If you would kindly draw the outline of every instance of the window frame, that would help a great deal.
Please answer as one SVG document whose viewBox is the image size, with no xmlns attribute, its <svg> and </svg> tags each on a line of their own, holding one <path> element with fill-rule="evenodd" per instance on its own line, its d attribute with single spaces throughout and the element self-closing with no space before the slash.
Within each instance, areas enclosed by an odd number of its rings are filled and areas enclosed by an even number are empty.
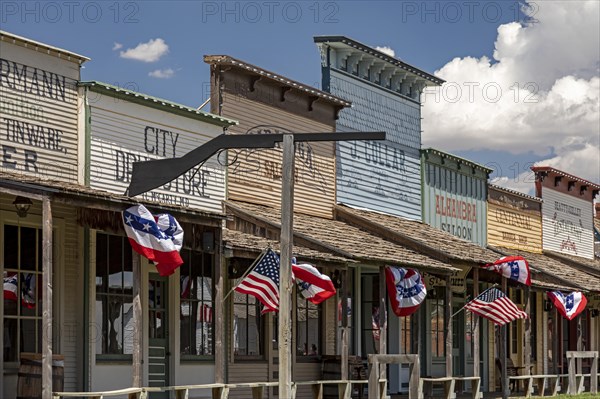
<svg viewBox="0 0 600 399">
<path fill-rule="evenodd" d="M 62 347 L 62 338 L 59 334 L 59 327 L 62 322 L 63 314 L 59 311 L 62 309 L 63 269 L 64 237 L 63 233 L 65 228 L 64 219 L 53 216 L 52 221 L 52 269 L 53 299 L 52 310 L 53 314 L 52 323 L 53 342 L 54 350 L 60 352 Z M 40 231 L 40 236 L 43 243 L 43 233 L 42 216 L 32 211 L 29 212 L 26 219 L 18 217 L 15 212 L 0 210 L 0 271 L 4 272 L 7 270 L 4 261 L 5 250 L 4 245 L 4 225 L 11 225 L 19 227 L 32 228 Z M 20 349 L 17 353 L 17 361 L 3 361 L 5 371 L 18 369 L 20 362 Z M 40 283 L 43 275 L 43 262 L 39 269 Z M 6 314 L 3 310 L 2 315 L 3 326 Z M 42 313 L 40 313 L 40 322 L 42 322 Z M 40 260 L 42 255 L 40 251 Z M 11 268 L 8 270 L 15 270 Z"/>
<path fill-rule="evenodd" d="M 93 295 L 90 295 L 90 299 L 94 300 L 94 313 L 91 317 L 91 322 L 96 324 L 97 314 L 95 305 L 97 301 L 98 295 L 97 285 L 95 280 L 97 277 L 97 249 L 98 234 L 109 236 L 119 237 L 123 243 L 121 255 L 121 273 L 125 273 L 124 264 L 125 260 L 124 255 L 127 248 L 131 249 L 128 243 L 126 236 L 107 232 L 99 230 L 94 230 L 93 239 L 93 260 L 94 258 L 93 267 L 94 270 L 90 272 L 90 278 L 93 279 L 90 283 L 93 288 Z M 89 344 L 93 345 L 96 363 L 112 362 L 127 363 L 132 363 L 133 359 L 133 354 L 119 353 L 98 353 L 96 342 L 92 342 Z M 103 334 L 102 327 L 96 331 L 100 334 L 95 339 L 103 339 Z M 123 349 L 124 351 L 125 334 L 125 330 L 123 330 Z M 123 293 L 124 282 L 122 279 L 121 290 Z M 134 295 L 132 289 L 131 299 L 133 304 Z M 133 273 L 133 262 L 131 265 L 131 273 Z M 101 293 L 99 294 L 102 295 L 111 296 L 109 294 Z M 123 294 L 119 295 L 124 298 L 128 295 Z M 109 247 L 107 239 L 107 252 Z"/>
<path fill-rule="evenodd" d="M 260 316 L 261 305 L 260 301 L 251 295 L 238 293 L 234 291 L 232 294 L 233 298 L 231 307 L 232 311 L 232 315 L 230 324 L 231 328 L 229 329 L 231 336 L 232 355 L 235 361 L 263 361 L 267 359 L 267 345 L 268 343 L 266 339 L 267 333 L 267 325 L 266 320 L 269 316 L 267 315 Z M 235 353 L 235 338 L 234 334 L 235 310 L 236 305 L 239 306 L 244 306 L 246 309 L 246 316 L 251 312 L 248 311 L 250 307 L 255 307 L 255 314 L 253 317 L 257 318 L 256 326 L 257 326 L 258 345 L 259 353 L 254 355 Z M 241 280 L 239 278 L 234 281 L 232 288 L 236 286 Z M 236 301 L 236 293 L 238 296 L 237 298 L 244 298 L 245 302 Z M 246 348 L 248 348 L 248 342 L 249 334 L 246 334 Z M 249 302 L 250 297 L 254 299 L 254 303 Z M 246 330 L 248 330 L 248 323 L 246 323 Z"/>
<path fill-rule="evenodd" d="M 214 361 L 215 357 L 215 319 L 214 315 L 215 305 L 215 288 L 216 262 L 218 258 L 215 254 L 215 251 L 207 251 L 183 247 L 182 251 L 189 251 L 190 254 L 195 253 L 199 254 L 201 259 L 201 269 L 206 268 L 206 256 L 210 256 L 209 264 L 211 274 L 210 277 L 211 281 L 210 292 L 211 301 L 207 301 L 203 299 L 192 299 L 191 297 L 185 301 L 181 294 L 181 284 L 179 284 L 179 292 L 178 296 L 179 304 L 179 349 L 180 363 L 200 361 Z M 209 328 L 209 334 L 212 339 L 211 346 L 211 354 L 195 354 L 183 353 L 182 349 L 183 341 L 181 336 L 182 332 L 182 319 L 181 314 L 183 302 L 195 302 L 199 304 L 199 310 L 208 302 L 212 309 L 212 316 Z M 208 276 L 199 276 L 202 280 Z M 184 276 L 180 272 L 180 278 Z"/>
<path fill-rule="evenodd" d="M 296 342 L 296 357 L 298 361 L 307 363 L 312 362 L 320 362 L 323 355 L 324 338 L 322 333 L 323 331 L 323 303 L 316 305 L 313 304 L 298 293 L 295 297 L 294 311 L 295 309 L 295 318 L 294 322 Z M 300 354 L 301 346 L 299 338 L 300 320 L 299 322 L 300 310 L 305 310 L 308 316 L 311 307 L 317 311 L 317 350 L 315 355 L 304 354 Z M 308 338 L 308 331 L 310 330 L 309 323 L 306 323 L 306 335 Z M 303 302 L 307 305 L 303 309 L 298 305 Z M 309 349 L 307 346 L 307 353 Z"/>
</svg>

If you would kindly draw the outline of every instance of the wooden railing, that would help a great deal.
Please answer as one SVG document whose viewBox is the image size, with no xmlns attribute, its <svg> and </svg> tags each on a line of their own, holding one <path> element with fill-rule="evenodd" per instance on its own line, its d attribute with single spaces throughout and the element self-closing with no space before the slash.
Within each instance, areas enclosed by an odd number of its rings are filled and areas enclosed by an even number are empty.
<svg viewBox="0 0 600 399">
<path fill-rule="evenodd" d="M 161 387 L 130 388 L 112 391 L 94 392 L 57 392 L 53 394 L 53 398 L 57 399 L 73 397 L 85 397 L 93 399 L 102 399 L 114 396 L 123 396 L 127 395 L 128 399 L 147 399 L 148 392 L 175 392 L 175 399 L 188 399 L 190 395 L 190 391 L 195 391 L 206 390 L 210 391 L 210 397 L 214 399 L 228 399 L 230 391 L 236 389 L 246 389 L 250 388 L 252 392 L 252 399 L 261 399 L 265 397 L 265 388 L 279 386 L 278 382 L 257 382 L 253 383 L 237 383 L 223 384 L 217 383 L 209 384 L 189 385 Z M 313 394 L 313 399 L 323 399 L 323 385 L 338 385 L 338 399 L 351 399 L 353 385 L 363 385 L 369 382 L 366 380 L 318 380 L 314 381 L 292 382 L 292 399 L 296 399 L 296 393 L 299 386 L 311 386 Z"/>
</svg>

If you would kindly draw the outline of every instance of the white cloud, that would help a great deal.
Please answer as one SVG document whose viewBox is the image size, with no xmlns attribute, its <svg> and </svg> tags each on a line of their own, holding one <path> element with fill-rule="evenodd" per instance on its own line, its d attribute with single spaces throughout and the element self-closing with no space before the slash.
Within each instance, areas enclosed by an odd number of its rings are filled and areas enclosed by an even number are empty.
<svg viewBox="0 0 600 399">
<path fill-rule="evenodd" d="M 120 57 L 128 59 L 131 59 L 149 63 L 158 61 L 163 56 L 168 53 L 169 49 L 168 45 L 160 38 L 150 40 L 146 43 L 139 43 L 135 48 L 131 48 L 120 52 Z"/>
<path fill-rule="evenodd" d="M 593 0 L 573 2 L 535 2 L 538 9 L 535 15 L 537 22 L 523 25 L 514 22 L 499 26 L 493 59 L 468 57 L 453 59 L 434 73 L 448 82 L 435 93 L 429 90 L 423 96 L 423 144 L 451 151 L 489 149 L 521 154 L 531 151 L 538 155 L 551 154 L 556 156 L 537 163 L 551 166 L 595 182 L 600 180 L 600 2 Z M 497 183 L 518 189 L 522 182 L 507 178 Z M 533 183 L 527 182 L 527 188 L 519 191 L 528 191 Z"/>
<path fill-rule="evenodd" d="M 120 43 L 116 42 L 115 41 L 112 49 L 114 51 L 121 49 L 124 46 Z"/>
<path fill-rule="evenodd" d="M 395 57 L 395 52 L 391 47 L 387 46 L 376 46 L 375 49 L 392 57 Z"/>
<path fill-rule="evenodd" d="M 170 68 L 165 68 L 167 69 L 157 69 L 153 71 L 149 72 L 148 76 L 156 78 L 164 79 L 168 79 L 172 78 L 175 74 L 174 70 Z"/>
</svg>

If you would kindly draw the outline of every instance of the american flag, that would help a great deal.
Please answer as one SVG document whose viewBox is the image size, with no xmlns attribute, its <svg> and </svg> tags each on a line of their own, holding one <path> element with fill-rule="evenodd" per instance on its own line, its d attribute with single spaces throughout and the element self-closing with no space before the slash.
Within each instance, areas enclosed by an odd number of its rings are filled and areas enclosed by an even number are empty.
<svg viewBox="0 0 600 399">
<path fill-rule="evenodd" d="M 201 322 L 212 323 L 213 315 L 212 308 L 210 305 L 206 304 L 202 304 L 199 310 L 197 318 L 198 316 L 198 321 Z"/>
<path fill-rule="evenodd" d="M 482 293 L 473 300 L 465 305 L 466 309 L 490 320 L 497 325 L 503 325 L 517 319 L 523 319 L 528 318 L 527 313 L 519 309 L 503 292 L 496 288 L 490 288 Z"/>
<path fill-rule="evenodd" d="M 255 267 L 239 284 L 234 290 L 238 292 L 254 296 L 264 305 L 263 313 L 271 311 L 278 311 L 279 301 L 279 257 L 269 248 L 258 260 Z"/>
</svg>

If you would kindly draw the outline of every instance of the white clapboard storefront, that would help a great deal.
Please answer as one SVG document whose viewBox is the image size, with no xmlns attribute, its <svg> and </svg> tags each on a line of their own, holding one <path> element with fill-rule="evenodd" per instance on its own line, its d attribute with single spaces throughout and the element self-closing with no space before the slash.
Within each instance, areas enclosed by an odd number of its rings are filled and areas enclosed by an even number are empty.
<svg viewBox="0 0 600 399">
<path fill-rule="evenodd" d="M 85 99 L 85 110 L 83 116 L 86 134 L 86 182 L 92 188 L 123 195 L 130 184 L 133 162 L 157 159 L 181 157 L 223 133 L 225 128 L 236 123 L 227 119 L 173 103 L 98 82 L 81 82 L 80 86 L 81 94 Z M 142 361 L 142 385 L 157 386 L 214 382 L 214 360 L 207 356 L 201 363 L 185 361 L 182 354 L 184 345 L 181 319 L 190 316 L 189 304 L 180 308 L 180 270 L 162 281 L 164 292 L 154 288 L 158 277 L 154 266 L 142 257 L 141 292 L 143 342 L 141 348 Z M 202 211 L 216 215 L 222 211 L 221 203 L 225 196 L 225 180 L 224 168 L 215 157 L 166 185 L 136 197 L 149 205 L 150 210 L 163 205 L 188 208 L 191 212 Z M 123 348 L 115 351 L 103 349 L 103 343 L 108 339 L 101 324 L 106 318 L 105 304 L 98 299 L 99 286 L 90 286 L 90 297 L 96 297 L 95 304 L 88 309 L 90 325 L 96 329 L 90 331 L 90 359 L 89 370 L 91 391 L 100 391 L 131 385 L 132 371 L 130 357 L 133 350 L 133 343 L 127 333 L 132 328 L 131 319 L 124 322 Z M 164 316 L 154 318 L 151 306 L 159 306 L 149 298 L 160 295 L 160 303 L 165 304 Z M 90 253 L 97 253 L 99 230 L 91 233 Z M 170 331 L 159 344 L 153 338 L 157 331 Z M 91 275 L 101 270 L 93 258 L 90 263 Z M 210 304 L 210 289 L 206 288 L 203 300 Z M 130 305 L 124 307 L 124 320 L 130 317 Z M 212 229 L 210 240 L 217 235 Z M 201 224 L 193 224 L 201 230 Z M 119 338 L 112 341 L 120 343 Z"/>
<path fill-rule="evenodd" d="M 31 351 L 41 357 L 44 331 L 42 327 L 42 240 L 44 219 L 42 215 L 42 202 L 31 191 L 42 190 L 46 181 L 51 180 L 56 187 L 81 183 L 83 176 L 79 153 L 82 143 L 78 128 L 78 112 L 80 105 L 77 89 L 81 65 L 89 58 L 68 51 L 6 32 L 0 30 L 0 176 L 4 187 L 14 187 L 14 191 L 0 188 L 0 272 L 9 282 L 3 288 L 10 290 L 11 277 L 22 291 L 24 287 L 39 287 L 29 293 L 30 302 L 27 307 L 18 299 L 5 299 L 0 305 L 0 314 L 3 324 L 0 334 L 0 340 L 3 344 L 3 355 L 0 359 L 0 396 L 9 399 L 40 391 L 33 379 L 29 385 L 19 373 L 20 365 Z M 80 374 L 82 359 L 78 340 L 83 328 L 81 321 L 81 288 L 80 283 L 81 261 L 79 229 L 73 207 L 51 200 L 52 252 L 52 350 L 55 355 L 63 357 L 64 389 L 73 391 L 82 388 Z M 13 203 L 19 196 L 33 202 L 25 216 L 16 214 Z"/>
<path fill-rule="evenodd" d="M 593 205 L 588 201 L 545 187 L 543 191 L 542 219 L 543 235 L 543 250 L 549 250 L 571 255 L 594 259 Z"/>
<path fill-rule="evenodd" d="M 78 147 L 77 114 L 78 104 L 77 83 L 80 63 L 88 59 L 84 57 L 72 55 L 59 58 L 57 51 L 37 51 L 35 46 L 25 46 L 27 39 L 13 40 L 15 36 L 2 33 L 0 61 L 0 171 L 32 175 L 40 178 L 72 182 L 78 182 Z"/>
<path fill-rule="evenodd" d="M 142 104 L 137 100 L 145 96 L 123 91 L 100 83 L 83 84 L 83 88 L 88 90 L 86 101 L 89 124 L 90 162 L 89 179 L 90 187 L 116 193 L 123 194 L 130 183 L 133 162 L 155 159 L 180 157 L 217 136 L 223 133 L 223 118 L 210 116 L 187 109 L 187 116 L 169 112 L 170 105 L 165 105 L 162 109 Z M 225 196 L 224 169 L 215 156 L 200 167 L 194 169 L 162 187 L 141 195 L 144 200 L 214 212 L 221 212 L 221 202 Z M 148 104 L 153 104 L 154 100 L 148 100 Z M 214 123 L 206 122 L 214 118 Z"/>
</svg>

